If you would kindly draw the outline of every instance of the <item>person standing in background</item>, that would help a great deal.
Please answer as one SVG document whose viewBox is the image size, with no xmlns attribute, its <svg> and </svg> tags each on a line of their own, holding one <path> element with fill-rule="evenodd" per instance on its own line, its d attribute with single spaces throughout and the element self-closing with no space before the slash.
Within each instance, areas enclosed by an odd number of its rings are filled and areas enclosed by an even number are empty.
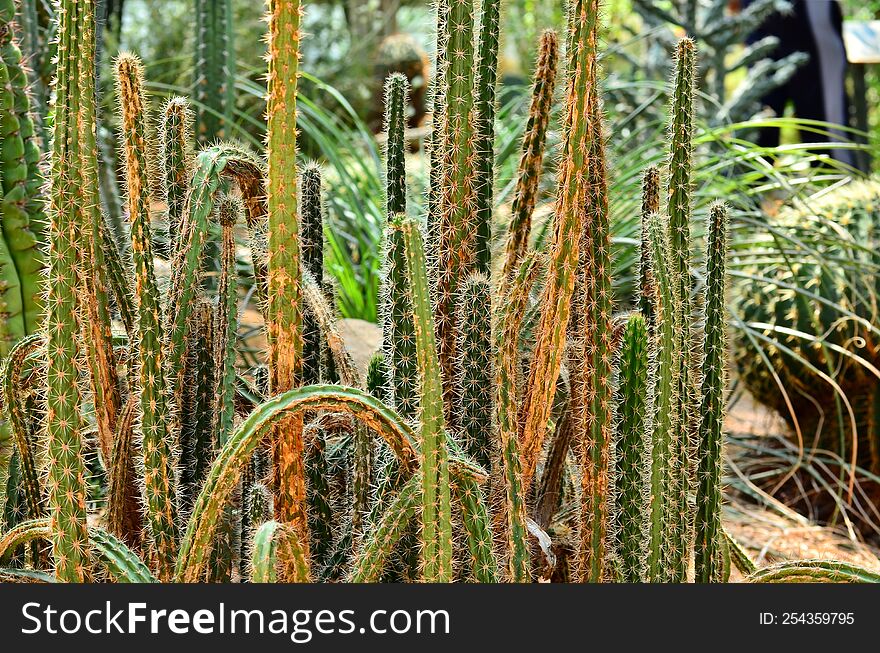
<svg viewBox="0 0 880 653">
<path fill-rule="evenodd" d="M 845 126 L 849 125 L 849 101 L 846 91 L 847 60 L 842 34 L 842 12 L 838 0 L 791 0 L 792 11 L 788 13 L 773 13 L 748 38 L 749 44 L 771 35 L 779 39 L 779 45 L 769 56 L 777 60 L 796 52 L 803 52 L 809 56 L 809 61 L 798 69 L 787 83 L 770 91 L 761 102 L 778 116 L 784 115 L 786 104 L 791 100 L 797 119 L 814 120 Z M 766 128 L 759 131 L 758 144 L 765 147 L 778 146 L 780 136 L 778 128 Z M 850 141 L 844 130 L 829 129 L 827 134 L 810 133 L 809 139 L 813 141 Z M 829 154 L 842 163 L 855 166 L 855 158 L 852 150 L 834 149 Z M 731 11 L 743 11 L 756 0 L 730 0 Z"/>
</svg>

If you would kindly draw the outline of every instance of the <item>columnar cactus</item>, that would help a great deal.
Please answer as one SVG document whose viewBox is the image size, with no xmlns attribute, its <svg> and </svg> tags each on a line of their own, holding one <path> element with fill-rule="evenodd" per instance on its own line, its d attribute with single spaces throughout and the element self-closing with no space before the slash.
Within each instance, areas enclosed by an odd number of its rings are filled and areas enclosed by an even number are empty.
<svg viewBox="0 0 880 653">
<path fill-rule="evenodd" d="M 169 254 L 173 257 L 176 251 L 183 219 L 188 184 L 192 130 L 192 114 L 187 99 L 177 97 L 168 101 L 163 110 L 159 135 L 160 145 L 160 158 L 164 197 L 167 208 Z"/>
<path fill-rule="evenodd" d="M 547 29 L 541 36 L 528 118 L 524 135 L 515 191 L 511 209 L 511 216 L 502 277 L 507 278 L 513 274 L 527 250 L 531 227 L 531 219 L 537 199 L 540 176 L 542 171 L 547 129 L 549 125 L 555 87 L 558 58 L 558 38 L 556 32 Z"/>
<path fill-rule="evenodd" d="M 492 369 L 492 331 L 484 329 L 486 308 L 491 305 L 492 288 L 489 281 L 484 275 L 476 274 L 464 280 L 459 294 L 457 321 L 458 339 L 457 343 L 456 398 L 455 409 L 465 451 L 477 463 L 488 470 L 492 465 L 494 432 L 492 384 L 494 376 Z"/>
<path fill-rule="evenodd" d="M 302 185 L 301 235 L 303 267 L 309 271 L 319 285 L 323 284 L 323 209 L 321 175 L 320 167 L 316 164 L 310 164 L 304 168 L 301 179 Z M 320 330 L 315 317 L 306 309 L 303 318 L 303 383 L 307 385 L 320 382 L 320 377 L 322 350 Z"/>
<path fill-rule="evenodd" d="M 649 335 L 646 320 L 641 314 L 634 314 L 628 320 L 622 338 L 619 359 L 619 392 L 615 446 L 615 464 L 617 523 L 616 543 L 619 560 L 619 572 L 622 582 L 644 582 L 647 548 L 646 517 L 648 505 L 650 442 L 651 404 Z"/>
<path fill-rule="evenodd" d="M 56 577 L 62 581 L 81 582 L 87 579 L 88 535 L 86 524 L 85 469 L 82 454 L 82 444 L 79 385 L 75 382 L 80 366 L 80 355 L 76 333 L 80 325 L 79 281 L 76 272 L 80 267 L 79 235 L 89 226 L 89 216 L 77 194 L 75 170 L 84 154 L 84 144 L 77 126 L 83 100 L 83 73 L 92 76 L 93 70 L 83 71 L 87 66 L 68 66 L 68 62 L 78 62 L 84 58 L 91 64 L 87 51 L 73 52 L 74 37 L 89 33 L 92 6 L 88 0 L 69 1 L 58 17 L 58 65 L 56 79 L 56 103 L 50 197 L 50 263 L 47 287 L 47 353 L 46 434 L 49 463 L 47 483 Z"/>
<path fill-rule="evenodd" d="M 144 471 L 144 494 L 151 537 L 158 563 L 160 580 L 169 580 L 175 563 L 177 544 L 177 512 L 171 438 L 168 428 L 169 420 L 163 350 L 164 335 L 159 293 L 155 278 L 149 220 L 151 200 L 148 176 L 147 118 L 143 94 L 143 72 L 141 62 L 134 55 L 123 54 L 116 60 L 116 77 L 122 117 L 122 131 L 128 215 L 131 222 L 132 252 L 138 289 L 138 390 L 140 394 L 140 425 Z"/>
<path fill-rule="evenodd" d="M 726 340 L 725 333 L 725 290 L 727 210 L 723 204 L 715 204 L 710 209 L 706 263 L 707 273 L 705 320 L 705 344 L 701 370 L 702 396 L 700 415 L 696 502 L 695 571 L 697 582 L 721 582 L 720 551 L 722 544 L 721 519 L 721 477 L 724 405 Z"/>
<path fill-rule="evenodd" d="M 225 136 L 231 110 L 230 97 L 235 98 L 230 87 L 234 82 L 234 71 L 229 68 L 235 57 L 230 54 L 234 46 L 231 42 L 232 6 L 231 0 L 195 0 L 196 38 L 194 93 L 197 102 L 196 121 L 196 134 L 201 144 L 210 143 Z"/>
<path fill-rule="evenodd" d="M 579 259 L 581 237 L 587 218 L 585 207 L 585 180 L 590 159 L 589 142 L 594 133 L 589 119 L 590 97 L 596 90 L 597 81 L 596 58 L 596 33 L 598 21 L 598 0 L 576 0 L 569 10 L 570 27 L 569 42 L 578 46 L 569 49 L 568 73 L 569 77 L 564 124 L 565 137 L 559 173 L 559 191 L 547 278 L 541 303 L 541 318 L 536 337 L 536 346 L 522 408 L 519 437 L 522 444 L 524 488 L 530 487 L 544 441 L 556 386 L 564 355 L 566 336 L 575 284 L 575 272 Z"/>
</svg>

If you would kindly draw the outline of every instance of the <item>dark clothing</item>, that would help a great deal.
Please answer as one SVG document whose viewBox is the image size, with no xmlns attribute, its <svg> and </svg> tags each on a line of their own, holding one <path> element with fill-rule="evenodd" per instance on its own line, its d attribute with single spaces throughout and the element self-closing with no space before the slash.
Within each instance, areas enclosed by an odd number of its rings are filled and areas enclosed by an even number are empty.
<svg viewBox="0 0 880 653">
<path fill-rule="evenodd" d="M 842 37 L 842 13 L 838 0 L 793 0 L 793 11 L 789 14 L 774 13 L 748 39 L 750 43 L 768 36 L 776 36 L 780 43 L 770 56 L 776 61 L 799 51 L 809 56 L 809 61 L 800 67 L 788 82 L 768 93 L 761 101 L 779 117 L 784 114 L 786 104 L 791 100 L 797 118 L 827 122 L 846 126 L 849 122 L 849 104 L 845 87 L 847 64 Z M 779 130 L 775 128 L 761 129 L 758 144 L 770 148 L 779 144 Z M 827 136 L 811 132 L 804 135 L 805 141 L 826 142 L 832 140 L 849 140 L 844 132 L 834 132 Z M 852 165 L 855 161 L 850 150 L 835 150 L 830 153 L 838 160 Z M 747 6 L 751 0 L 742 3 Z"/>
</svg>

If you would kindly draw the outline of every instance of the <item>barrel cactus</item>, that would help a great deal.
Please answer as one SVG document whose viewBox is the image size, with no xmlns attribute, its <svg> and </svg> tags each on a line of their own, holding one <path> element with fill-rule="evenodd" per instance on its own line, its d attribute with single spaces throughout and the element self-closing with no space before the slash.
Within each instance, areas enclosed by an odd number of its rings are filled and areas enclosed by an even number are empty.
<svg viewBox="0 0 880 653">
<path fill-rule="evenodd" d="M 756 399 L 780 414 L 809 444 L 815 436 L 817 444 L 875 471 L 880 471 L 880 416 L 875 405 L 880 381 L 863 363 L 880 364 L 877 266 L 880 262 L 880 182 L 869 180 L 850 183 L 802 207 L 789 207 L 780 212 L 775 224 L 805 242 L 804 250 L 747 267 L 744 271 L 749 278 L 738 285 L 737 307 L 747 329 L 736 330 L 734 357 L 739 377 Z"/>
</svg>

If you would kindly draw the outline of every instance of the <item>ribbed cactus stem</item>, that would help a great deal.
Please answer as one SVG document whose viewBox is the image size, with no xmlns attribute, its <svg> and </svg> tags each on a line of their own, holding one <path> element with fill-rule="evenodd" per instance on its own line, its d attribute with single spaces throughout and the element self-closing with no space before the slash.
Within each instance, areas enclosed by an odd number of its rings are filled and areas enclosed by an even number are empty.
<svg viewBox="0 0 880 653">
<path fill-rule="evenodd" d="M 26 144 L 33 147 L 33 143 L 25 140 L 23 120 L 29 120 L 29 104 L 26 93 L 27 80 L 21 68 L 21 54 L 12 39 L 11 25 L 0 22 L 0 103 L 0 161 L 3 194 L 0 209 L 2 213 L 2 234 L 10 251 L 12 262 L 19 278 L 24 326 L 26 333 L 35 333 L 41 322 L 43 310 L 43 299 L 40 285 L 43 277 L 44 259 L 31 225 L 28 187 L 29 175 Z M 33 137 L 33 123 L 26 127 Z M 11 7 L 0 7 L 7 15 Z M 30 162 L 32 166 L 38 165 L 39 160 Z"/>
<path fill-rule="evenodd" d="M 217 422 L 215 429 L 217 444 L 221 447 L 226 441 L 234 428 L 236 380 L 236 346 L 238 322 L 238 309 L 236 255 L 236 246 L 234 229 L 237 219 L 244 212 L 240 201 L 236 196 L 224 195 L 218 203 L 218 216 L 221 227 L 221 265 L 215 323 L 216 338 L 214 344 L 215 368 L 217 372 L 217 387 L 215 392 L 216 408 L 214 412 Z"/>
<path fill-rule="evenodd" d="M 300 380 L 302 367 L 302 299 L 299 230 L 297 211 L 296 130 L 296 98 L 298 75 L 301 9 L 299 0 L 269 0 L 268 103 L 267 107 L 268 181 L 268 319 L 269 357 L 272 393 L 276 394 L 296 387 Z M 292 525 L 308 556 L 309 537 L 306 512 L 305 473 L 303 459 L 302 417 L 296 416 L 279 426 L 275 435 L 275 475 L 274 484 L 276 520 Z"/>
<path fill-rule="evenodd" d="M 475 198 L 476 239 L 474 245 L 476 257 L 476 271 L 489 275 L 491 260 L 491 239 L 494 202 L 494 180 L 495 168 L 494 161 L 496 94 L 501 0 L 482 0 L 478 43 L 475 100 L 476 121 L 475 150 L 476 157 L 474 186 Z"/>
<path fill-rule="evenodd" d="M 676 580 L 683 583 L 687 574 L 689 552 L 692 544 L 693 517 L 687 495 L 694 490 L 693 476 L 695 471 L 697 409 L 692 364 L 692 324 L 690 259 L 691 180 L 694 120 L 694 92 L 696 61 L 696 46 L 692 40 L 686 38 L 679 41 L 676 52 L 676 68 L 671 121 L 671 137 L 669 161 L 669 193 L 668 204 L 670 253 L 676 301 L 675 321 L 678 341 L 675 358 L 679 367 L 678 411 L 681 418 L 675 439 L 676 449 L 674 456 L 677 466 L 678 505 L 676 510 L 677 522 L 671 531 L 676 539 L 671 546 L 671 563 Z"/>
<path fill-rule="evenodd" d="M 64 10 L 57 15 L 58 50 L 56 78 L 56 100 L 50 197 L 51 204 L 50 267 L 47 282 L 47 348 L 46 443 L 49 462 L 47 482 L 56 577 L 65 582 L 86 581 L 88 560 L 88 534 L 86 524 L 86 490 L 82 443 L 79 386 L 76 382 L 80 367 L 77 332 L 80 327 L 77 272 L 80 264 L 77 236 L 88 227 L 88 214 L 78 208 L 81 199 L 77 196 L 75 170 L 79 162 L 82 144 L 77 126 L 81 88 L 81 71 L 77 64 L 84 53 L 76 48 L 75 38 L 83 34 L 83 23 L 90 20 L 89 3 L 66 1 Z"/>
<path fill-rule="evenodd" d="M 134 434 L 139 403 L 138 398 L 132 395 L 120 411 L 110 471 L 110 487 L 108 493 L 107 526 L 109 532 L 124 540 L 129 547 L 138 548 L 141 543 L 143 524 L 141 491 L 138 485 L 137 471 L 138 467 L 135 458 L 137 451 Z"/>
<path fill-rule="evenodd" d="M 308 270 L 320 286 L 323 282 L 323 209 L 321 171 L 317 164 L 312 163 L 303 168 L 301 198 L 302 202 L 301 223 L 302 262 L 304 269 Z M 303 320 L 303 382 L 306 385 L 320 382 L 322 346 L 320 327 L 314 315 L 306 307 Z"/>
<path fill-rule="evenodd" d="M 557 382 L 564 356 L 566 336 L 575 284 L 575 273 L 579 258 L 581 235 L 586 223 L 586 183 L 591 153 L 589 143 L 593 134 L 588 118 L 590 95 L 596 91 L 596 34 L 598 23 L 598 0 L 575 0 L 569 10 L 570 29 L 569 42 L 578 45 L 570 48 L 568 65 L 569 81 L 565 111 L 563 152 L 559 172 L 559 191 L 548 270 L 548 275 L 540 305 L 541 318 L 535 338 L 536 346 L 522 407 L 520 423 L 520 439 L 523 461 L 523 486 L 528 492 L 545 438 Z"/>
<path fill-rule="evenodd" d="M 42 334 L 34 334 L 21 340 L 13 347 L 4 361 L 0 373 L 2 381 L 3 415 L 11 429 L 18 454 L 19 467 L 21 471 L 21 480 L 29 518 L 33 519 L 43 516 L 43 504 L 41 486 L 36 459 L 36 445 L 24 399 L 19 393 L 23 390 L 22 373 L 28 356 L 39 349 L 43 343 Z"/>
<path fill-rule="evenodd" d="M 422 566 L 423 580 L 427 582 L 449 582 L 453 579 L 452 558 L 452 532 L 448 456 L 444 415 L 442 383 L 434 329 L 422 236 L 418 226 L 412 219 L 404 219 L 399 222 L 406 255 L 407 276 L 412 295 L 412 310 L 418 372 L 420 402 L 422 502 Z"/>
<path fill-rule="evenodd" d="M 189 181 L 189 172 L 191 153 L 192 129 L 192 112 L 185 98 L 176 97 L 168 101 L 163 110 L 160 129 L 160 158 L 164 198 L 167 208 L 169 252 L 173 258 L 179 241 Z"/>
<path fill-rule="evenodd" d="M 488 279 L 483 274 L 476 274 L 463 281 L 457 306 L 457 327 L 458 331 L 456 377 L 456 413 L 465 451 L 473 460 L 486 469 L 490 468 L 493 455 L 494 416 L 492 336 L 491 329 L 485 329 L 487 309 L 492 304 L 492 289 Z"/>
<path fill-rule="evenodd" d="M 444 48 L 443 69 L 437 72 L 442 78 L 443 112 L 433 114 L 441 132 L 433 138 L 440 146 L 442 177 L 440 181 L 439 224 L 430 226 L 439 236 L 437 240 L 436 318 L 438 334 L 438 348 L 444 383 L 444 398 L 448 421 L 453 422 L 453 406 L 456 353 L 455 306 L 461 281 L 475 270 L 477 233 L 475 189 L 476 175 L 476 134 L 474 48 L 474 0 L 440 0 L 440 11 L 446 14 L 441 26 L 445 31 L 437 37 Z"/>
<path fill-rule="evenodd" d="M 196 38 L 194 93 L 198 108 L 196 115 L 196 134 L 201 144 L 210 143 L 225 136 L 228 93 L 227 85 L 232 82 L 228 64 L 228 44 L 227 15 L 231 10 L 231 0 L 195 0 Z"/>
<path fill-rule="evenodd" d="M 527 123 L 524 134 L 511 213 L 502 278 L 508 278 L 515 273 L 528 248 L 533 214 L 537 199 L 540 179 L 543 163 L 547 129 L 551 116 L 558 61 L 558 38 L 555 31 L 547 30 L 541 36 Z"/>
<path fill-rule="evenodd" d="M 619 560 L 619 571 L 623 582 L 636 583 L 644 581 L 647 547 L 650 452 L 650 370 L 649 337 L 646 319 L 641 314 L 633 314 L 627 322 L 622 338 L 618 376 L 619 392 L 615 446 L 615 467 L 617 510 L 617 553 Z"/>
<path fill-rule="evenodd" d="M 645 171 L 642 188 L 642 203 L 640 220 L 641 230 L 640 258 L 639 269 L 640 278 L 639 289 L 639 309 L 647 321 L 649 328 L 653 328 L 653 305 L 656 300 L 653 296 L 657 291 L 655 281 L 652 277 L 652 273 L 650 261 L 650 247 L 648 233 L 648 222 L 651 215 L 659 213 L 660 207 L 660 170 L 655 166 L 651 166 Z"/>
<path fill-rule="evenodd" d="M 587 170 L 587 219 L 582 231 L 576 286 L 569 326 L 570 339 L 568 360 L 570 380 L 569 406 L 574 434 L 581 456 L 582 484 L 582 513 L 579 570 L 581 580 L 595 582 L 604 580 L 608 571 L 609 550 L 608 535 L 611 512 L 609 479 L 610 475 L 613 413 L 613 380 L 612 361 L 614 353 L 612 318 L 611 253 L 608 190 L 604 145 L 604 126 L 598 90 L 595 86 L 590 96 L 588 118 L 591 124 L 590 160 Z"/>
<path fill-rule="evenodd" d="M 494 326 L 495 334 L 495 384 L 497 417 L 506 499 L 503 510 L 498 515 L 506 518 L 508 576 L 511 582 L 529 582 L 530 554 L 526 521 L 526 495 L 522 482 L 522 473 L 518 437 L 518 408 L 517 395 L 519 366 L 518 338 L 528 302 L 529 294 L 540 267 L 537 255 L 533 253 L 525 258 L 509 288 L 504 284 L 499 305 L 500 309 Z"/>
<path fill-rule="evenodd" d="M 406 200 L 405 139 L 408 80 L 403 74 L 395 73 L 388 77 L 385 83 L 385 94 L 386 168 L 385 177 L 386 199 L 386 213 L 389 217 L 406 211 Z"/>
<path fill-rule="evenodd" d="M 697 486 L 696 496 L 695 577 L 698 582 L 721 582 L 721 575 L 719 548 L 724 545 L 721 521 L 721 505 L 722 495 L 721 480 L 724 408 L 726 340 L 725 329 L 725 300 L 727 209 L 724 204 L 716 203 L 710 209 L 706 262 L 707 269 L 704 350 L 701 372 L 702 395 L 700 417 Z"/>
<path fill-rule="evenodd" d="M 128 212 L 131 225 L 132 249 L 137 285 L 138 384 L 140 394 L 142 449 L 144 468 L 144 491 L 149 529 L 155 548 L 160 580 L 169 580 L 172 574 L 177 550 L 177 510 L 172 453 L 172 438 L 168 430 L 169 416 L 163 358 L 163 330 L 160 299 L 155 277 L 150 230 L 150 205 L 147 118 L 143 94 L 143 69 L 140 60 L 130 54 L 121 54 L 116 61 L 116 77 L 122 117 L 122 132 Z"/>
<path fill-rule="evenodd" d="M 182 514 L 187 514 L 191 508 L 214 456 L 216 447 L 215 426 L 216 395 L 218 384 L 214 342 L 217 334 L 214 322 L 216 317 L 213 304 L 209 299 L 203 298 L 196 307 L 191 318 L 191 329 L 188 335 L 187 353 L 183 362 L 184 370 L 184 385 L 181 397 L 180 449 L 178 462 L 179 474 L 179 505 Z"/>
<path fill-rule="evenodd" d="M 654 405 L 651 444 L 650 504 L 648 551 L 646 575 L 647 582 L 671 582 L 673 574 L 669 560 L 673 553 L 678 515 L 678 477 L 675 472 L 676 435 L 681 417 L 678 399 L 680 366 L 677 360 L 676 299 L 673 278 L 670 272 L 668 228 L 664 220 L 657 214 L 651 214 L 647 219 L 647 244 L 650 257 L 649 261 L 652 277 L 656 286 L 651 309 L 656 324 L 652 332 L 653 359 L 650 375 L 653 380 Z"/>
</svg>

